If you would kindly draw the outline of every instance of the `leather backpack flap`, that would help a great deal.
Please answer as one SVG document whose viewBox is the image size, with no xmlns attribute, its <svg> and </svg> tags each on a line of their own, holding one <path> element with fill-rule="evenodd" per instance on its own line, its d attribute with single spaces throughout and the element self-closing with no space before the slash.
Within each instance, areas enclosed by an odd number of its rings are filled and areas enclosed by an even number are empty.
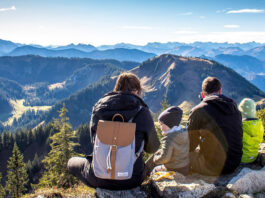
<svg viewBox="0 0 265 198">
<path fill-rule="evenodd" d="M 128 123 L 113 121 L 109 121 L 99 120 L 97 128 L 97 135 L 100 141 L 105 144 L 110 145 L 123 146 L 127 146 L 133 142 L 135 135 L 136 127 L 136 123 Z"/>
</svg>

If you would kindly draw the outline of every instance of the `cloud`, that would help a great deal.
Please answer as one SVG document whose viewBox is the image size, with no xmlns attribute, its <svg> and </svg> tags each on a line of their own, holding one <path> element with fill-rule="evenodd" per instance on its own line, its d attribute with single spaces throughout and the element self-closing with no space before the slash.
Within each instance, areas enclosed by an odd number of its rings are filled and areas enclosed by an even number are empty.
<svg viewBox="0 0 265 198">
<path fill-rule="evenodd" d="M 262 9 L 242 9 L 240 10 L 232 10 L 225 12 L 228 14 L 233 14 L 248 13 L 264 13 L 265 11 Z"/>
<path fill-rule="evenodd" d="M 181 15 L 188 16 L 194 14 L 191 12 L 188 12 L 184 13 L 179 14 Z"/>
<path fill-rule="evenodd" d="M 11 11 L 15 11 L 16 9 L 16 7 L 14 6 L 12 6 L 8 8 L 0 8 L 0 12 Z"/>
<path fill-rule="evenodd" d="M 152 27 L 146 26 L 123 26 L 120 28 L 124 29 L 139 30 L 148 30 L 152 29 Z"/>
<path fill-rule="evenodd" d="M 224 25 L 224 28 L 231 28 L 231 29 L 235 28 L 239 28 L 241 26 L 237 25 Z"/>
<path fill-rule="evenodd" d="M 200 19 L 205 19 L 207 17 L 203 16 L 200 16 Z"/>
<path fill-rule="evenodd" d="M 232 9 L 230 8 L 225 8 L 227 9 L 217 10 L 216 13 L 223 13 L 228 11 Z"/>
</svg>

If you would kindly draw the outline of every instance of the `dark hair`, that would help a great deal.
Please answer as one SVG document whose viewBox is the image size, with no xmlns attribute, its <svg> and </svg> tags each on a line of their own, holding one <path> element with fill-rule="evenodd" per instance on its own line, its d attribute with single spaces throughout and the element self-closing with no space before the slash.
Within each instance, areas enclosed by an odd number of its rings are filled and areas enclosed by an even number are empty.
<svg viewBox="0 0 265 198">
<path fill-rule="evenodd" d="M 221 83 L 218 78 L 214 77 L 208 77 L 205 79 L 204 80 L 202 84 L 202 92 L 207 95 L 211 94 L 216 93 L 220 90 L 222 86 Z"/>
<path fill-rule="evenodd" d="M 114 87 L 114 91 L 128 91 L 132 92 L 133 91 L 138 91 L 140 95 L 142 91 L 142 87 L 139 79 L 136 75 L 132 73 L 127 72 L 125 73 L 120 74 L 116 82 L 115 89 Z"/>
</svg>

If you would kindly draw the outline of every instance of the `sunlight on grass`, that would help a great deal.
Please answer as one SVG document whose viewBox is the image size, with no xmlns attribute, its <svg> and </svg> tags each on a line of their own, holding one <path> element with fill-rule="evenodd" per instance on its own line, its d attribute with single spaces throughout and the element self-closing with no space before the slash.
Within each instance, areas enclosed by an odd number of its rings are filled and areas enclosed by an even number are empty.
<svg viewBox="0 0 265 198">
<path fill-rule="evenodd" d="M 37 195 L 41 195 L 45 197 L 81 197 L 79 198 L 86 197 L 95 197 L 95 189 L 91 188 L 88 187 L 83 184 L 80 184 L 72 188 L 65 189 L 53 187 L 51 188 L 42 188 L 37 190 L 33 193 L 22 196 L 22 198 L 33 198 L 39 196 Z"/>
<path fill-rule="evenodd" d="M 38 110 L 39 111 L 47 111 L 52 108 L 50 107 L 52 106 L 24 106 L 24 104 L 22 104 L 26 101 L 24 99 L 18 100 L 14 100 L 10 99 L 9 102 L 13 108 L 12 115 L 7 121 L 3 123 L 4 125 L 5 126 L 12 125 L 12 124 L 15 119 L 19 119 L 22 115 L 28 111 L 34 111 L 36 114 Z"/>
</svg>

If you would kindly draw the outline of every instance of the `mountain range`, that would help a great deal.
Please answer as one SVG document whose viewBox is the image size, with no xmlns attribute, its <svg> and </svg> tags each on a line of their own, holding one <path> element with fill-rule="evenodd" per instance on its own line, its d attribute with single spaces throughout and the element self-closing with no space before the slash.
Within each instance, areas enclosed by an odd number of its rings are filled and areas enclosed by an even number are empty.
<svg viewBox="0 0 265 198">
<path fill-rule="evenodd" d="M 28 55 L 29 56 L 7 57 L 0 57 L 0 106 L 1 110 L 0 117 L 0 122 L 6 122 L 10 117 L 15 116 L 17 110 L 23 112 L 29 106 L 33 108 L 40 109 L 40 106 L 52 106 L 61 100 L 94 83 L 106 76 L 117 75 L 121 72 L 133 68 L 140 64 L 136 62 L 121 62 L 114 60 L 96 60 L 84 58 L 65 58 L 61 57 L 53 58 L 47 58 L 38 56 Z M 19 109 L 15 109 L 14 104 L 18 106 Z"/>
<path fill-rule="evenodd" d="M 260 90 L 230 68 L 224 66 L 214 61 L 211 61 L 198 58 L 191 58 L 166 54 L 148 60 L 144 62 L 130 71 L 138 75 L 145 89 L 145 93 L 143 98 L 153 112 L 159 111 L 161 107 L 161 101 L 166 97 L 170 105 L 179 105 L 185 101 L 189 103 L 195 104 L 199 103 L 198 95 L 200 94 L 202 80 L 208 76 L 216 76 L 221 80 L 224 94 L 238 102 L 245 97 L 250 97 L 257 101 L 265 97 L 265 93 Z M 89 122 L 90 117 L 93 106 L 100 97 L 114 88 L 116 77 L 105 77 L 100 81 L 92 85 L 73 95 L 52 107 L 52 109 L 36 122 L 40 122 L 44 120 L 49 123 L 58 110 L 62 107 L 62 103 L 65 103 L 68 110 L 68 114 L 71 124 L 75 127 L 85 123 Z"/>
<path fill-rule="evenodd" d="M 243 97 L 251 97 L 258 100 L 264 97 L 265 85 L 265 45 L 253 42 L 242 44 L 237 43 L 233 44 L 225 43 L 197 42 L 188 44 L 175 42 L 163 43 L 154 42 L 142 46 L 123 43 L 96 47 L 88 44 L 72 44 L 64 46 L 50 46 L 44 47 L 36 45 L 26 45 L 0 40 L 0 106 L 3 110 L 0 116 L 0 121 L 4 122 L 13 114 L 15 102 L 24 105 L 18 107 L 26 110 L 26 106 L 35 106 L 39 110 L 39 106 L 52 107 L 49 112 L 33 116 L 34 113 L 23 114 L 16 124 L 18 126 L 26 126 L 30 122 L 30 127 L 43 121 L 48 122 L 54 116 L 61 104 L 62 100 L 70 106 L 69 114 L 75 109 L 72 118 L 74 126 L 87 122 L 87 115 L 90 111 L 95 101 L 105 93 L 113 89 L 115 77 L 121 72 L 129 70 L 139 76 L 146 89 L 145 99 L 154 113 L 160 109 L 160 103 L 166 96 L 170 104 L 178 105 L 185 101 L 194 104 L 198 102 L 197 94 L 199 94 L 201 81 L 208 75 L 218 76 L 224 83 L 225 94 L 233 98 L 238 102 Z M 84 103 L 78 100 L 86 102 L 86 107 L 80 105 Z M 88 102 L 85 98 L 90 98 Z"/>
<path fill-rule="evenodd" d="M 246 55 L 240 56 L 226 54 L 222 54 L 214 57 L 213 59 L 222 64 L 227 66 L 231 68 L 237 72 L 255 85 L 263 91 L 265 91 L 265 63 L 258 59 L 254 57 Z"/>
</svg>

